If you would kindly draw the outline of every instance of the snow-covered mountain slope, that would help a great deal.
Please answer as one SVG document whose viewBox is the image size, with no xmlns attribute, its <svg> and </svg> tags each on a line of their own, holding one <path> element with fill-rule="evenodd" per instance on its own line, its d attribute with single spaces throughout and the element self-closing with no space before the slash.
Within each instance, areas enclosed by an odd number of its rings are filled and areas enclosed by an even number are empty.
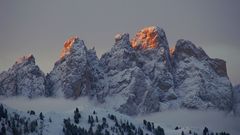
<svg viewBox="0 0 240 135">
<path fill-rule="evenodd" d="M 109 133 L 115 135 L 123 133 L 125 135 L 134 133 L 139 135 L 148 133 L 150 135 L 180 135 L 183 131 L 186 135 L 188 133 L 201 135 L 205 126 L 209 128 L 209 133 L 213 133 L 228 132 L 232 135 L 237 135 L 239 125 L 231 126 L 239 121 L 239 118 L 234 118 L 224 115 L 220 112 L 216 112 L 211 114 L 206 112 L 196 112 L 179 111 L 179 115 L 176 114 L 172 115 L 173 112 L 165 112 L 169 115 L 163 113 L 159 114 L 143 115 L 139 115 L 136 117 L 131 117 L 114 111 L 116 110 L 100 108 L 93 104 L 92 100 L 86 100 L 86 98 L 80 98 L 77 100 L 70 101 L 65 99 L 55 99 L 51 98 L 35 99 L 28 101 L 29 99 L 14 98 L 10 101 L 26 102 L 26 104 L 19 106 L 12 105 L 8 103 L 9 99 L 3 100 L 6 104 L 15 108 L 19 108 L 20 110 L 13 109 L 3 104 L 3 109 L 0 104 L 0 123 L 1 121 L 0 129 L 4 127 L 9 135 L 21 133 L 35 135 L 35 134 L 50 135 L 72 135 L 76 132 L 86 135 L 90 133 L 96 134 L 100 132 L 104 135 Z M 193 122 L 189 121 L 195 118 L 201 125 L 192 125 Z M 214 123 L 214 119 L 218 119 L 221 124 L 219 126 Z M 53 107 L 44 108 L 46 102 Z M 58 107 L 58 105 L 67 105 L 64 107 Z M 169 122 L 174 119 L 179 122 Z M 185 119 L 188 123 L 181 123 Z M 6 121 L 6 116 L 9 121 Z M 194 113 L 199 115 L 193 115 Z M 66 104 L 67 101 L 69 105 Z"/>
<path fill-rule="evenodd" d="M 0 95 L 9 96 L 15 96 L 19 95 L 29 97 L 31 98 L 41 96 L 47 95 L 47 90 L 46 92 L 45 85 L 46 81 L 44 73 L 41 71 L 37 65 L 35 65 L 35 60 L 34 56 L 30 54 L 30 55 L 19 58 L 12 67 L 7 71 L 5 71 L 0 74 Z"/>
<path fill-rule="evenodd" d="M 227 74 L 226 63 L 224 60 L 211 58 L 200 48 L 195 46 L 192 42 L 185 40 L 178 40 L 174 48 L 169 48 L 166 34 L 162 28 L 156 26 L 152 26 L 141 29 L 130 41 L 129 34 L 125 33 L 115 35 L 115 42 L 110 51 L 103 54 L 99 60 L 94 49 L 87 49 L 83 41 L 76 37 L 69 38 L 64 44 L 60 59 L 56 62 L 52 71 L 45 77 L 35 64 L 34 60 L 31 60 L 32 56 L 26 57 L 15 65 L 7 72 L 0 73 L 0 94 L 9 96 L 14 95 L 25 95 L 31 97 L 39 96 L 43 95 L 76 99 L 82 96 L 86 96 L 96 100 L 103 105 L 111 103 L 110 107 L 124 114 L 133 115 L 162 111 L 170 109 L 177 109 L 182 108 L 206 110 L 207 109 L 218 109 L 227 111 L 231 111 L 233 107 L 233 91 L 232 86 Z"/>
<path fill-rule="evenodd" d="M 178 95 L 178 99 L 182 106 L 189 108 L 195 108 L 199 109 L 210 108 L 218 108 L 224 110 L 231 110 L 232 108 L 233 99 L 232 86 L 230 81 L 227 75 L 226 66 L 226 62 L 222 60 L 218 59 L 213 59 L 209 58 L 202 48 L 197 48 L 192 42 L 184 40 L 179 40 L 176 45 L 173 54 L 173 59 L 172 59 L 174 67 L 175 85 L 175 91 Z"/>
</svg>

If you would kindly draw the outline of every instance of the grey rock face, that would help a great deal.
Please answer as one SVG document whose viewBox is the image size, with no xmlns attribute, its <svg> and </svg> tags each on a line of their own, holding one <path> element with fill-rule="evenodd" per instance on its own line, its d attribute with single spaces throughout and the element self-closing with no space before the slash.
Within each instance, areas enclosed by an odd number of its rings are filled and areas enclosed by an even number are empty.
<svg viewBox="0 0 240 135">
<path fill-rule="evenodd" d="M 32 54 L 28 56 L 24 56 L 18 59 L 13 66 L 13 67 L 6 71 L 0 74 L 0 95 L 9 96 L 15 96 L 19 95 L 24 96 L 31 98 L 40 96 L 44 96 L 46 94 L 45 85 L 46 82 L 44 74 L 35 63 L 35 59 Z"/>
<path fill-rule="evenodd" d="M 120 112 L 130 115 L 135 115 L 141 113 L 151 112 L 155 112 L 159 110 L 159 91 L 151 86 L 150 81 L 141 70 L 137 67 L 134 68 L 128 69 L 127 69 L 114 76 L 110 77 L 113 78 L 117 78 L 121 76 L 120 80 L 114 83 L 113 82 L 113 86 L 111 82 L 109 89 L 110 89 L 111 96 L 116 96 L 114 95 L 122 96 L 123 99 L 127 99 L 125 100 L 127 101 L 120 105 L 120 106 L 117 110 Z M 116 83 L 121 85 L 118 85 L 120 86 L 114 84 Z"/>
<path fill-rule="evenodd" d="M 99 81 L 103 76 L 101 71 L 96 53 L 94 49 L 88 50 L 84 44 L 84 42 L 78 38 L 77 37 L 73 37 L 66 41 L 64 45 L 64 48 L 61 55 L 61 59 L 55 63 L 55 65 L 52 71 L 47 75 L 48 83 L 49 81 L 48 86 L 50 90 L 53 95 L 58 96 L 63 96 L 67 98 L 76 98 L 80 96 L 93 96 L 99 91 L 102 86 L 100 85 Z"/>
</svg>

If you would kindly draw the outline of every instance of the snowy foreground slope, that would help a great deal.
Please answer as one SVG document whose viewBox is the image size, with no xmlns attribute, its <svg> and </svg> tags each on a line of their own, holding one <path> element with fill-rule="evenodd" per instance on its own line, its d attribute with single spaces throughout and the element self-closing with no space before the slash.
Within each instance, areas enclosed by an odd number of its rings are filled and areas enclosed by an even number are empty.
<svg viewBox="0 0 240 135">
<path fill-rule="evenodd" d="M 140 115 L 132 117 L 121 114 L 111 109 L 109 109 L 105 106 L 98 107 L 98 103 L 86 98 L 81 98 L 77 100 L 73 101 L 62 99 L 44 98 L 31 100 L 24 98 L 10 98 L 6 99 L 2 99 L 3 107 L 7 112 L 8 122 L 1 112 L 1 106 L 0 111 L 1 123 L 4 123 L 0 127 L 5 127 L 8 135 L 23 133 L 33 135 L 41 134 L 46 135 L 65 135 L 63 134 L 73 135 L 75 132 L 85 134 L 111 134 L 122 134 L 126 135 L 131 134 L 146 134 L 153 135 L 151 134 L 164 135 L 181 135 L 183 131 L 185 135 L 195 134 L 202 135 L 205 127 L 207 127 L 209 133 L 229 133 L 232 135 L 238 135 L 240 131 L 240 118 L 227 115 L 222 112 L 208 111 L 200 111 L 178 110 L 158 113 L 154 113 L 146 115 Z M 77 107 L 79 111 L 75 111 Z M 39 115 L 42 111 L 42 116 Z"/>
</svg>

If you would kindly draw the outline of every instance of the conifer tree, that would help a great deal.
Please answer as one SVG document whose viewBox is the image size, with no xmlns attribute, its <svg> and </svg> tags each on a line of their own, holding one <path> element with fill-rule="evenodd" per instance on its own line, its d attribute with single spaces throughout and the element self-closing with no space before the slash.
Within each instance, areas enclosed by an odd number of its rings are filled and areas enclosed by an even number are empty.
<svg viewBox="0 0 240 135">
<path fill-rule="evenodd" d="M 44 117 L 42 113 L 42 111 L 39 115 L 39 117 L 42 121 L 44 118 Z"/>
</svg>

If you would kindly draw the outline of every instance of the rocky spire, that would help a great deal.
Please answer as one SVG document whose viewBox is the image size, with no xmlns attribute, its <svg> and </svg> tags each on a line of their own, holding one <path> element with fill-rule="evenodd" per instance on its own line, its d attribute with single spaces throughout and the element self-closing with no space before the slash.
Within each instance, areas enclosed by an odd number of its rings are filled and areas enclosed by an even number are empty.
<svg viewBox="0 0 240 135">
<path fill-rule="evenodd" d="M 98 89 L 98 79 L 95 79 L 103 72 L 99 71 L 98 65 L 99 61 L 96 55 L 96 53 L 94 49 L 88 50 L 85 45 L 84 42 L 77 37 L 71 37 L 64 43 L 64 47 L 61 54 L 61 59 L 56 62 L 54 67 L 53 69 L 47 77 L 48 81 L 48 86 L 53 95 L 59 96 L 63 96 L 67 98 L 76 98 L 80 96 L 85 96 L 94 95 Z"/>
<path fill-rule="evenodd" d="M 190 41 L 182 39 L 181 39 L 177 41 L 174 52 L 175 58 L 176 59 L 184 59 L 186 57 L 190 57 L 192 56 L 198 59 L 199 60 L 201 60 L 209 58 L 208 56 L 202 48 L 198 47 L 197 47 Z"/>
<path fill-rule="evenodd" d="M 116 51 L 118 51 L 120 49 L 125 49 L 129 50 L 130 49 L 131 50 L 132 49 L 129 38 L 129 34 L 127 33 L 120 33 L 116 34 L 114 38 L 115 40 L 115 41 L 114 45 L 112 49 Z"/>
<path fill-rule="evenodd" d="M 62 49 L 60 57 L 61 59 L 67 55 L 69 55 L 71 52 L 73 50 L 71 49 L 76 50 L 80 47 L 85 45 L 84 44 L 83 41 L 78 38 L 80 37 L 74 36 L 72 37 L 71 37 L 67 40 L 65 41 L 63 49 Z"/>
<path fill-rule="evenodd" d="M 142 29 L 138 32 L 136 34 L 134 38 L 132 38 L 131 43 L 132 48 L 133 48 L 136 50 L 144 50 L 142 51 L 149 50 L 153 50 L 163 56 L 166 61 L 167 66 L 168 66 L 171 72 L 172 69 L 170 59 L 170 55 L 168 43 L 165 32 L 163 29 L 157 26 L 149 26 L 151 27 L 146 27 Z"/>
<path fill-rule="evenodd" d="M 131 41 L 131 45 L 133 48 L 140 49 L 149 49 L 157 48 L 161 47 L 168 48 L 168 45 L 166 36 L 164 30 L 156 26 L 152 26 L 144 28 L 143 29 L 139 31 Z"/>
</svg>

